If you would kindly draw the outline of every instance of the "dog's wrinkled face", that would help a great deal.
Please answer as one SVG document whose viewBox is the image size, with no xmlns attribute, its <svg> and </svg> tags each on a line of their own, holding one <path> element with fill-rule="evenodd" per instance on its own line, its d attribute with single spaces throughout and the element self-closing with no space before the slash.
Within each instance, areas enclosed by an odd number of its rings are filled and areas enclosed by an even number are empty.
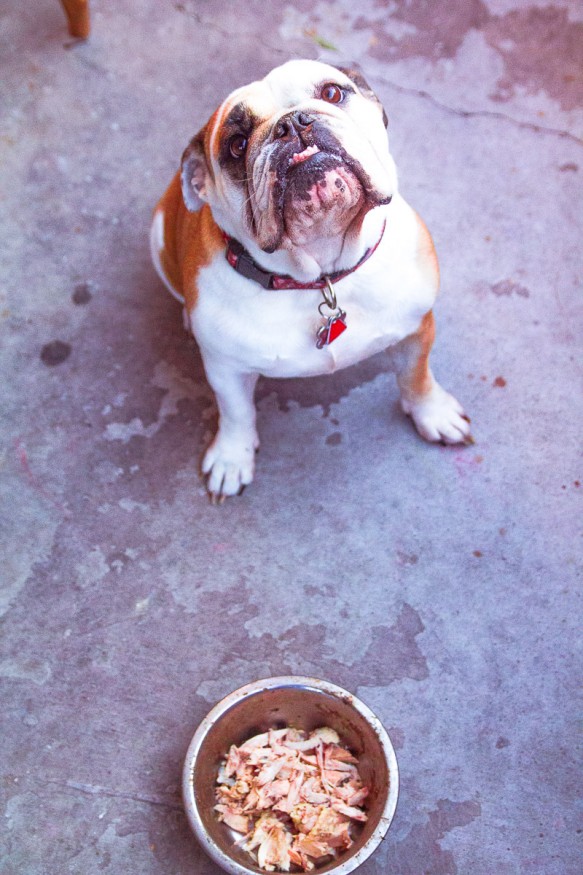
<svg viewBox="0 0 583 875">
<path fill-rule="evenodd" d="M 266 78 L 231 93 L 188 147 L 182 161 L 183 194 L 189 210 L 198 208 L 198 198 L 209 202 L 218 223 L 239 239 L 251 239 L 265 252 L 313 245 L 317 241 L 359 230 L 364 214 L 374 207 L 388 203 L 397 189 L 396 172 L 389 150 L 382 106 L 360 75 L 314 61 L 292 61 L 272 71 Z"/>
</svg>

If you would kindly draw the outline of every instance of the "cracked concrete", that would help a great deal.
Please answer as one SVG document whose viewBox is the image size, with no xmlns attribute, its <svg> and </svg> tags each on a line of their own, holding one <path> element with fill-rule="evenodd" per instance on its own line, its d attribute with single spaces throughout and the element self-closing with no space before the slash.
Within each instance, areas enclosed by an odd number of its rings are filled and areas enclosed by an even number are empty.
<svg viewBox="0 0 583 875">
<path fill-rule="evenodd" d="M 189 832 L 178 793 L 182 761 L 193 730 L 217 699 L 241 684 L 266 675 L 307 672 L 346 686 L 368 702 L 390 732 L 400 762 L 402 791 L 395 820 L 383 845 L 361 869 L 363 874 L 574 875 L 580 871 L 577 740 L 582 475 L 580 442 L 583 113 L 581 6 L 574 0 L 456 0 L 442 5 L 419 0 L 306 0 L 238 5 L 222 0 L 92 0 L 92 37 L 84 44 L 69 39 L 57 0 L 9 5 L 0 12 L 3 70 L 0 92 L 1 217 L 5 257 L 0 268 L 1 464 L 0 683 L 2 690 L 0 872 L 4 875 L 119 874 L 218 875 Z M 216 415 L 195 343 L 183 333 L 179 306 L 162 290 L 148 259 L 147 230 L 151 209 L 174 171 L 182 149 L 228 91 L 293 56 L 359 63 L 386 107 L 402 191 L 428 222 L 443 268 L 434 369 L 471 412 L 477 445 L 460 450 L 426 446 L 398 411 L 394 380 L 383 354 L 330 378 L 260 382 L 257 392 L 261 443 L 256 484 L 220 509 L 209 506 L 197 467 Z"/>
</svg>

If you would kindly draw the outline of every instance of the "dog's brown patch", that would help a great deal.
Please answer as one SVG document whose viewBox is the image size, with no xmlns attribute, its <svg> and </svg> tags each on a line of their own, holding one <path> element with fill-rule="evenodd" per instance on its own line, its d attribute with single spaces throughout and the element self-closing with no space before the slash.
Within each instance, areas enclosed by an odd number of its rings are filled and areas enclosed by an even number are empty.
<svg viewBox="0 0 583 875">
<path fill-rule="evenodd" d="M 417 262 L 425 277 L 437 288 L 439 285 L 439 266 L 436 252 L 432 237 L 427 227 L 419 215 L 415 213 L 416 219 L 418 224 L 419 232 L 417 248 Z"/>
<path fill-rule="evenodd" d="M 164 217 L 164 247 L 159 254 L 161 265 L 168 280 L 178 293 L 184 297 L 186 307 L 189 311 L 195 306 L 198 294 L 198 275 L 201 269 L 211 263 L 216 254 L 225 248 L 225 242 L 221 231 L 214 219 L 207 203 L 198 212 L 187 211 L 182 195 L 179 172 L 177 173 L 156 208 L 156 212 L 161 211 Z"/>
<path fill-rule="evenodd" d="M 403 341 L 402 348 L 403 362 L 398 374 L 398 380 L 403 398 L 409 400 L 419 399 L 431 392 L 433 381 L 429 369 L 429 356 L 435 337 L 435 324 L 433 311 L 429 311 L 423 318 L 416 333 Z"/>
</svg>

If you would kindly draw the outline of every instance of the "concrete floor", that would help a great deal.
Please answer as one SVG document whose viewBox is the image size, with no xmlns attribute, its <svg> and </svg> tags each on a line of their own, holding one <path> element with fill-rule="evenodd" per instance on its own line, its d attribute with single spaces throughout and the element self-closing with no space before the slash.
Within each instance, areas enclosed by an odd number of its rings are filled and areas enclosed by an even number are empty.
<svg viewBox="0 0 583 875">
<path fill-rule="evenodd" d="M 396 817 L 385 843 L 361 869 L 362 875 L 573 875 L 580 872 L 576 733 L 581 512 L 581 406 L 583 98 L 583 12 L 578 0 L 509 0 L 276 2 L 212 0 L 92 0 L 93 31 L 87 44 L 70 41 L 57 0 L 1 5 L 1 218 L 3 253 L 0 281 L 2 564 L 0 671 L 2 690 L 1 875 L 120 875 L 218 875 L 188 830 L 179 795 L 181 765 L 191 733 L 214 702 L 243 682 L 280 673 L 314 674 L 355 691 L 381 718 L 396 746 L 403 786 Z M 258 393 L 261 446 L 256 483 L 240 498 L 212 508 L 197 469 L 216 414 L 195 345 L 182 330 L 180 308 L 162 289 L 149 260 L 146 240 L 150 211 L 174 171 L 183 147 L 229 91 L 292 56 L 359 62 L 387 108 L 402 190 L 433 231 L 443 269 L 434 370 L 472 414 L 476 446 L 451 450 L 424 444 L 398 409 L 395 383 L 383 356 L 325 380 L 261 382 Z"/>
</svg>

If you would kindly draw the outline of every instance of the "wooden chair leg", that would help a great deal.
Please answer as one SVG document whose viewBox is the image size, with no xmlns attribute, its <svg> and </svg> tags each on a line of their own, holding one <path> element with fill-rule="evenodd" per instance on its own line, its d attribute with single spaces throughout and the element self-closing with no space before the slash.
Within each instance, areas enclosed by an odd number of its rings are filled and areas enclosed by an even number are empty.
<svg viewBox="0 0 583 875">
<path fill-rule="evenodd" d="M 67 16 L 70 36 L 86 39 L 90 33 L 90 25 L 89 0 L 61 0 Z"/>
</svg>

